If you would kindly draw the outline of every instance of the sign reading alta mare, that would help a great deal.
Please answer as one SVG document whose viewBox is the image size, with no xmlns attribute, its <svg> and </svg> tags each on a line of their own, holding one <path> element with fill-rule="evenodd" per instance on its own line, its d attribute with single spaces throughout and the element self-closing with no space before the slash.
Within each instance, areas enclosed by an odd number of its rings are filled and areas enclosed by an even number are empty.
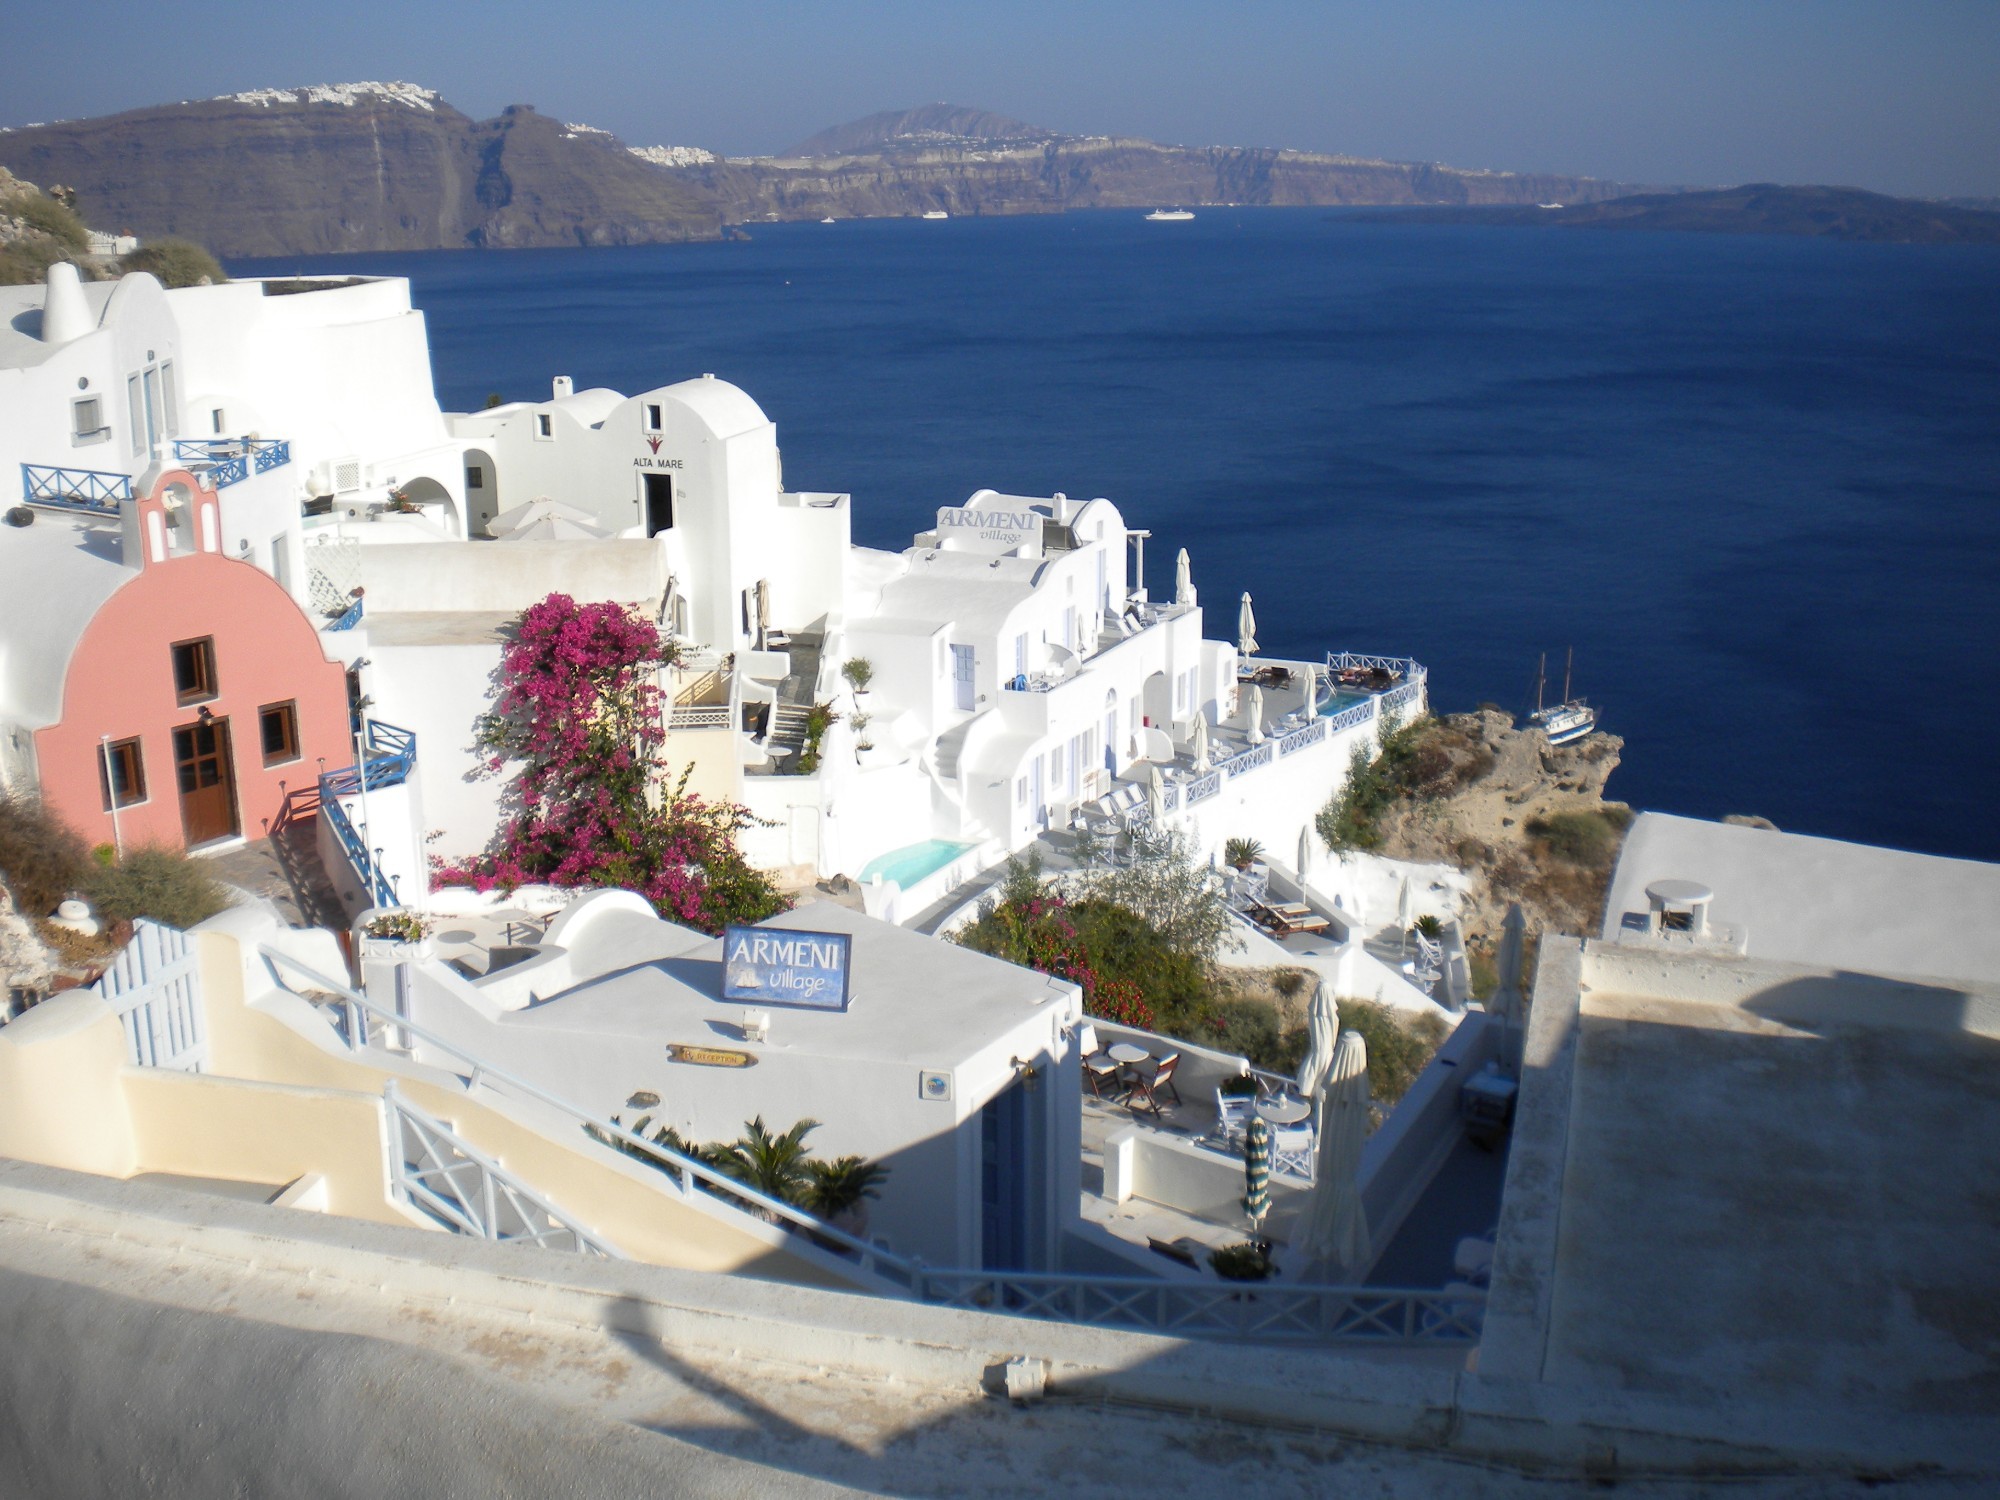
<svg viewBox="0 0 2000 1500">
<path fill-rule="evenodd" d="M 851 936 L 847 934 L 731 925 L 724 930 L 724 999 L 844 1012 L 850 1003 Z"/>
</svg>

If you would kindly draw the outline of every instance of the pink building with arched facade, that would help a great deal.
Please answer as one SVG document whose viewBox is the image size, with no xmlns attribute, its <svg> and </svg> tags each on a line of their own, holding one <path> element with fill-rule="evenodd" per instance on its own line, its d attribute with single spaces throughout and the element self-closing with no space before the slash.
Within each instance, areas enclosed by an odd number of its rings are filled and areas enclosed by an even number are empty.
<svg viewBox="0 0 2000 1500">
<path fill-rule="evenodd" d="M 282 811 L 288 792 L 311 787 L 322 769 L 352 762 L 345 670 L 323 652 L 313 624 L 275 579 L 251 563 L 224 556 L 218 496 L 187 470 L 167 469 L 113 517 L 35 510 L 28 525 L 0 525 L 0 586 L 8 617 L 0 641 L 0 779 L 9 791 L 38 790 L 45 804 L 92 842 L 199 848 L 263 835 Z"/>
</svg>

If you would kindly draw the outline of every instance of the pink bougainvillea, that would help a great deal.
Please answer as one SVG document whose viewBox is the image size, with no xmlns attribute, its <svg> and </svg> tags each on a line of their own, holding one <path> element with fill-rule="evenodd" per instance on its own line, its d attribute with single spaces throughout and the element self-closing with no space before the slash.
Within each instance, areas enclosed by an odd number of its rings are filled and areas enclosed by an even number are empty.
<svg viewBox="0 0 2000 1500">
<path fill-rule="evenodd" d="M 637 891 L 668 918 L 714 933 L 729 921 L 754 921 L 786 908 L 788 901 L 741 856 L 735 837 L 753 818 L 738 804 L 710 802 L 686 791 L 687 773 L 670 785 L 665 781 L 663 703 L 656 674 L 676 660 L 676 649 L 649 620 L 613 603 L 581 604 L 555 593 L 522 613 L 502 659 L 500 695 L 479 729 L 488 774 L 499 775 L 513 767 L 506 821 L 488 854 L 460 862 L 434 861 L 434 884 L 464 884 L 482 890 L 539 882 L 564 887 L 619 887 Z"/>
</svg>

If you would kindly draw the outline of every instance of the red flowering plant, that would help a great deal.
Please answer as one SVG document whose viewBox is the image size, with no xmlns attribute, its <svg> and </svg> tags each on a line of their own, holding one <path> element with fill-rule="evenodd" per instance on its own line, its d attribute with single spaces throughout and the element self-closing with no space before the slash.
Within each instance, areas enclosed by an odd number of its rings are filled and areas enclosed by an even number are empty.
<svg viewBox="0 0 2000 1500">
<path fill-rule="evenodd" d="M 581 604 L 554 593 L 521 614 L 502 657 L 495 708 L 481 720 L 477 738 L 491 776 L 516 768 L 509 786 L 506 820 L 489 853 L 461 862 L 433 861 L 434 885 L 466 884 L 483 891 L 540 882 L 566 888 L 617 887 L 637 891 L 670 919 L 713 933 L 731 921 L 755 921 L 785 909 L 789 902 L 738 850 L 737 835 L 755 819 L 734 803 L 712 803 L 687 791 L 688 770 L 667 787 L 659 671 L 676 663 L 679 649 L 650 620 L 616 604 Z"/>
<path fill-rule="evenodd" d="M 957 937 L 962 944 L 1079 985 L 1086 1014 L 1148 1031 L 1155 1026 L 1155 1013 L 1140 986 L 1128 978 L 1105 974 L 1064 897 L 1041 884 L 1039 859 L 1032 855 L 1027 863 L 1011 862 L 997 900 Z"/>
</svg>

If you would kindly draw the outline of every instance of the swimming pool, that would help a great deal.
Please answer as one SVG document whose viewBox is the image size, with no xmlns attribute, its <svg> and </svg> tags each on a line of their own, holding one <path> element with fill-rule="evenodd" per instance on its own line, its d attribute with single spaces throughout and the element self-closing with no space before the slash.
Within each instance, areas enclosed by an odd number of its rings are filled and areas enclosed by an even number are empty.
<svg viewBox="0 0 2000 1500">
<path fill-rule="evenodd" d="M 868 862 L 861 874 L 862 882 L 869 882 L 879 875 L 884 881 L 893 881 L 906 892 L 976 845 L 939 839 L 932 839 L 890 851 Z"/>
<path fill-rule="evenodd" d="M 1319 712 L 1321 716 L 1332 716 L 1365 703 L 1373 695 L 1363 691 L 1357 691 L 1341 688 L 1335 688 L 1330 698 L 1321 705 Z"/>
</svg>

